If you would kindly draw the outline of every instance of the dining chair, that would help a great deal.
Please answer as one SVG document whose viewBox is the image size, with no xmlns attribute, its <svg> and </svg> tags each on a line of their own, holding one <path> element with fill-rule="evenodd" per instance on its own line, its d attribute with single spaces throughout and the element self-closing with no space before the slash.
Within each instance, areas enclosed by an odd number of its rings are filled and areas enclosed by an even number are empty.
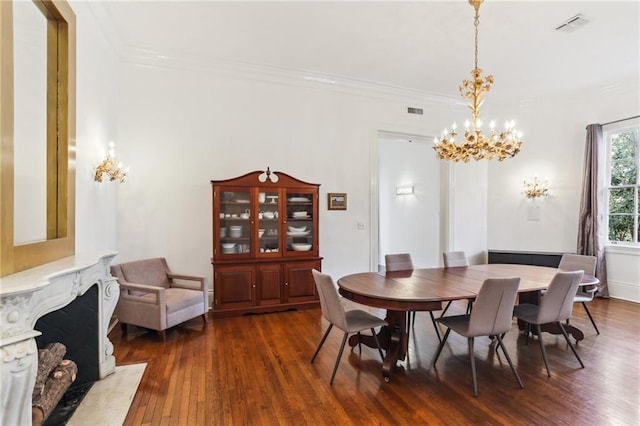
<svg viewBox="0 0 640 426">
<path fill-rule="evenodd" d="M 385 272 L 411 271 L 414 269 L 411 256 L 409 253 L 399 253 L 397 254 L 389 254 L 385 255 Z M 407 335 L 411 335 L 412 326 L 415 322 L 416 311 L 407 311 Z M 432 311 L 429 312 L 438 340 L 441 341 L 441 337 Z"/>
<path fill-rule="evenodd" d="M 448 252 L 443 252 L 444 268 L 463 267 L 470 266 L 465 251 L 450 251 Z M 442 312 L 440 318 L 444 316 L 451 305 L 452 301 L 449 301 Z M 467 302 L 467 313 L 470 313 L 473 301 L 470 298 Z"/>
<path fill-rule="evenodd" d="M 481 336 L 495 336 L 499 346 L 502 350 L 521 389 L 525 388 L 520 378 L 503 343 L 502 336 L 512 328 L 512 315 L 520 280 L 519 276 L 510 278 L 490 278 L 485 280 L 477 295 L 473 310 L 468 314 L 443 317 L 435 320 L 439 323 L 445 325 L 447 329 L 443 338 L 438 347 L 433 363 L 434 367 L 446 342 L 451 330 L 467 338 L 473 385 L 473 393 L 474 397 L 478 396 L 474 348 L 474 338 Z"/>
<path fill-rule="evenodd" d="M 519 304 L 514 307 L 513 313 L 515 317 L 524 321 L 527 323 L 526 333 L 528 338 L 530 331 L 530 325 L 534 325 L 539 344 L 542 354 L 548 377 L 551 376 L 546 352 L 541 333 L 540 324 L 554 323 L 558 325 L 569 347 L 572 351 L 582 368 L 585 368 L 583 363 L 571 342 L 562 322 L 566 320 L 571 316 L 573 304 L 573 299 L 583 275 L 583 270 L 568 272 L 557 272 L 546 291 L 541 297 L 539 305 L 531 304 Z"/>
<path fill-rule="evenodd" d="M 320 350 L 334 325 L 345 333 L 344 334 L 338 355 L 336 359 L 330 382 L 330 386 L 333 384 L 334 378 L 341 359 L 346 341 L 349 334 L 357 333 L 359 341 L 359 348 L 361 353 L 360 332 L 369 329 L 372 333 L 378 348 L 381 358 L 385 358 L 375 331 L 375 327 L 388 325 L 386 321 L 375 316 L 365 311 L 357 309 L 346 311 L 342 303 L 336 287 L 331 277 L 314 269 L 312 273 L 319 294 L 322 313 L 323 317 L 330 323 L 320 342 L 310 362 L 313 363 Z"/>
<path fill-rule="evenodd" d="M 597 258 L 594 256 L 567 254 L 563 254 L 558 269 L 568 271 L 583 270 L 586 275 L 595 276 Z M 592 301 L 598 289 L 594 284 L 593 286 L 579 286 L 576 294 L 573 299 L 573 303 L 581 303 L 585 310 L 597 334 L 600 334 L 599 330 L 587 305 L 587 303 Z"/>
</svg>

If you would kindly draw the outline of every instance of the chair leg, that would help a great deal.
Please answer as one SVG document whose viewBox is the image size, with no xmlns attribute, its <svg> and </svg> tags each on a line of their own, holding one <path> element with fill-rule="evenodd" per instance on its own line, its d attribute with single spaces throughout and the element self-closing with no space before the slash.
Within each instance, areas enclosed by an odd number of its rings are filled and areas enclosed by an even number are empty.
<svg viewBox="0 0 640 426">
<path fill-rule="evenodd" d="M 524 386 L 517 372 L 514 367 L 511 359 L 503 343 L 502 336 L 500 335 L 496 335 L 497 340 L 500 347 L 501 347 L 504 354 L 508 362 L 512 372 L 516 378 L 517 381 L 521 389 L 524 389 Z"/>
<path fill-rule="evenodd" d="M 434 311 L 429 311 L 430 316 L 436 333 L 437 337 L 440 343 L 442 341 L 438 326 L 437 325 L 433 312 Z"/>
<path fill-rule="evenodd" d="M 598 334 L 600 334 L 599 330 L 594 320 L 586 303 L 584 302 L 582 302 L 582 304 L 589 318 L 597 333 Z"/>
<path fill-rule="evenodd" d="M 333 324 L 329 324 L 329 326 L 326 331 L 321 340 L 310 362 L 311 363 L 313 363 L 316 357 L 324 343 L 330 332 L 333 326 Z"/>
<path fill-rule="evenodd" d="M 203 323 L 206 324 L 207 324 L 208 320 L 207 315 L 207 313 L 203 313 L 205 314 L 202 314 Z"/>
<path fill-rule="evenodd" d="M 162 342 L 165 342 L 166 338 L 166 330 L 159 330 L 158 333 L 161 338 Z"/>
<path fill-rule="evenodd" d="M 334 380 L 335 375 L 340 362 L 345 345 L 346 341 L 347 341 L 348 333 L 345 332 L 342 341 L 341 345 L 335 364 L 330 382 L 330 385 L 332 385 Z"/>
<path fill-rule="evenodd" d="M 375 341 L 380 355 L 383 361 L 384 361 L 384 355 L 381 346 L 374 328 L 371 328 L 371 331 Z"/>
<path fill-rule="evenodd" d="M 358 344 L 359 352 L 360 356 L 362 352 L 361 349 L 361 336 L 360 332 L 357 332 Z"/>
<path fill-rule="evenodd" d="M 539 345 L 540 346 L 544 362 L 547 372 L 548 377 L 551 377 L 548 362 L 547 356 L 543 341 L 542 339 L 541 330 L 540 324 L 535 324 L 535 330 L 538 337 Z"/>
<path fill-rule="evenodd" d="M 406 313 L 406 317 L 407 329 L 406 328 L 407 337 L 409 338 L 411 334 L 412 324 L 412 313 L 411 311 L 407 311 Z M 415 318 L 414 316 L 414 320 L 415 322 Z"/>
<path fill-rule="evenodd" d="M 579 362 L 581 366 L 581 368 L 584 368 L 584 365 L 581 359 L 577 353 L 575 349 L 570 340 L 566 330 L 562 324 L 563 323 L 558 322 L 558 326 L 559 325 L 568 345 Z"/>
<path fill-rule="evenodd" d="M 473 306 L 473 299 L 468 299 L 467 305 L 466 314 L 470 314 L 472 310 Z"/>
<path fill-rule="evenodd" d="M 123 335 L 127 335 L 128 331 L 127 324 L 125 323 L 121 323 L 121 330 Z"/>
<path fill-rule="evenodd" d="M 473 393 L 474 397 L 478 397 L 476 371 L 474 351 L 474 338 L 469 336 L 468 341 L 468 349 L 470 360 L 472 376 L 473 386 Z"/>
<path fill-rule="evenodd" d="M 444 346 L 451 330 L 448 327 L 443 338 L 438 347 L 432 364 L 435 366 L 435 365 Z"/>
</svg>

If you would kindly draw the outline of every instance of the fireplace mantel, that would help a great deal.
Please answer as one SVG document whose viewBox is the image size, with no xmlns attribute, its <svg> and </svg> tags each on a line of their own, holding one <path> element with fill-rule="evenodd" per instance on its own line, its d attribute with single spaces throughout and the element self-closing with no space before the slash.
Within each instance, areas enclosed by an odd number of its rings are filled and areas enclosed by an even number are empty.
<svg viewBox="0 0 640 426">
<path fill-rule="evenodd" d="M 99 374 L 101 379 L 115 372 L 115 359 L 113 355 L 113 346 L 107 336 L 110 319 L 114 311 L 119 295 L 119 286 L 115 278 L 110 275 L 109 267 L 117 252 L 109 252 L 95 255 L 76 255 L 14 274 L 0 278 L 0 366 L 2 409 L 0 425 L 31 425 L 31 395 L 35 383 L 38 361 L 35 337 L 40 336 L 40 331 L 33 329 L 38 319 L 48 313 L 60 309 L 73 301 L 76 297 L 81 296 L 93 285 L 98 285 L 98 320 Z"/>
</svg>

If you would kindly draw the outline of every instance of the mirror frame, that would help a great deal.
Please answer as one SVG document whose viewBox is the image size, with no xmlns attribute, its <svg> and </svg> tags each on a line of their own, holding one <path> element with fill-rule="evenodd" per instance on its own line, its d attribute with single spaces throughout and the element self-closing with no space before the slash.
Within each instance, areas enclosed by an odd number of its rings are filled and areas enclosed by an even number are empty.
<svg viewBox="0 0 640 426">
<path fill-rule="evenodd" d="M 75 140 L 76 118 L 76 27 L 75 14 L 65 0 L 32 0 L 47 20 L 47 240 L 39 242 L 18 245 L 14 245 L 14 160 L 13 155 L 14 137 L 13 12 L 12 1 L 0 1 L 0 93 L 1 97 L 0 110 L 0 223 L 0 277 L 73 255 L 75 251 Z"/>
</svg>

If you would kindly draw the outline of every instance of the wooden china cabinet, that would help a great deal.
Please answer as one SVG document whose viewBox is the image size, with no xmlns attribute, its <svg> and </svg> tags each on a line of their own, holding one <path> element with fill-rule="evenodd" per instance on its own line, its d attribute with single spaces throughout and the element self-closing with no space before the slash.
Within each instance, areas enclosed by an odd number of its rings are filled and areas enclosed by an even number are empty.
<svg viewBox="0 0 640 426">
<path fill-rule="evenodd" d="M 304 182 L 281 172 L 272 172 L 267 168 L 267 172 L 255 171 L 233 179 L 211 181 L 213 205 L 213 286 L 214 290 L 213 317 L 219 317 L 245 314 L 319 307 L 319 301 L 311 269 L 321 269 L 318 240 L 318 207 L 319 185 Z"/>
</svg>

